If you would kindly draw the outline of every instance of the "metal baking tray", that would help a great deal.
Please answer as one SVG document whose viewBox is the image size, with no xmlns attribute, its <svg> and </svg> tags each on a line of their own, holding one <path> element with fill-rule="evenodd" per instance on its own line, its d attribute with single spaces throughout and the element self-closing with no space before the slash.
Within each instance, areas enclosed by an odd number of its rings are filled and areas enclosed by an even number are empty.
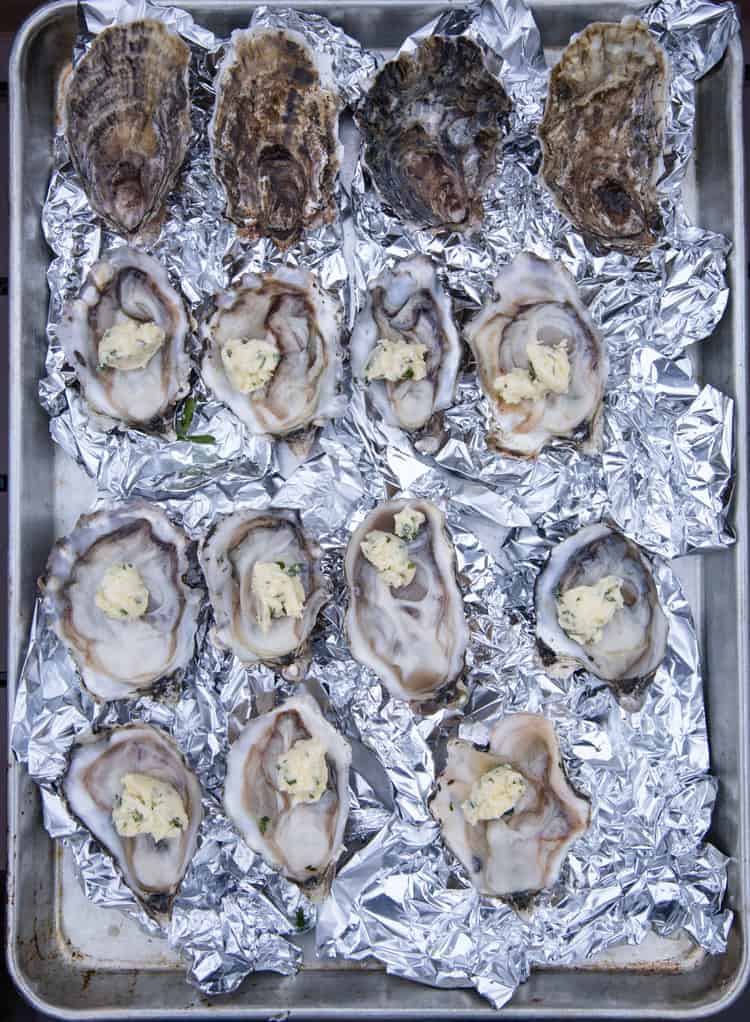
<svg viewBox="0 0 750 1022">
<path fill-rule="evenodd" d="M 713 336 L 696 354 L 702 379 L 737 398 L 737 456 L 733 524 L 739 540 L 731 550 L 680 559 L 678 567 L 696 618 L 703 653 L 713 770 L 721 782 L 711 839 L 732 857 L 727 901 L 737 914 L 726 953 L 718 958 L 704 955 L 686 936 L 675 940 L 650 938 L 638 948 L 622 947 L 574 969 L 536 970 L 503 1012 L 515 1017 L 702 1017 L 726 1007 L 741 991 L 750 972 L 748 941 L 750 802 L 748 702 L 747 393 L 745 338 L 745 270 L 741 101 L 744 57 L 736 38 L 722 63 L 698 83 L 695 158 L 684 189 L 689 210 L 700 225 L 726 234 L 735 242 L 730 264 L 731 304 Z M 387 976 L 378 963 L 318 962 L 309 947 L 301 974 L 287 978 L 268 973 L 251 975 L 234 995 L 210 1002 L 185 982 L 184 968 L 163 941 L 148 938 L 120 912 L 94 907 L 81 893 L 68 856 L 49 839 L 43 827 L 39 794 L 24 768 L 11 763 L 9 783 L 9 870 L 8 963 L 19 989 L 39 1010 L 64 1018 L 269 1018 L 479 1019 L 497 1017 L 487 1003 L 469 990 L 438 990 Z M 48 295 L 45 274 L 49 257 L 39 220 L 52 164 L 55 86 L 70 55 L 77 24 L 75 0 L 63 0 L 36 11 L 18 34 L 11 60 L 11 448 L 8 696 L 11 708 L 33 608 L 36 581 L 53 541 L 68 529 L 93 498 L 93 484 L 49 438 L 48 421 L 35 396 L 43 365 Z M 293 5 L 322 13 L 368 46 L 391 54 L 404 37 L 451 4 L 385 0 L 379 3 L 298 3 Z M 531 3 L 549 56 L 554 58 L 572 34 L 594 20 L 617 20 L 640 6 L 629 2 L 545 0 Z M 179 4 L 220 36 L 247 23 L 253 3 L 184 0 Z"/>
</svg>

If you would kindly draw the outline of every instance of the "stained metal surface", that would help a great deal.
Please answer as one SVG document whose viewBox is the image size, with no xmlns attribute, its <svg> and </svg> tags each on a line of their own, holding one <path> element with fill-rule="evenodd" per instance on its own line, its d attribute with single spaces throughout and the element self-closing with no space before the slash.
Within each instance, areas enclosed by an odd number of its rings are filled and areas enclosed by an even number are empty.
<svg viewBox="0 0 750 1022">
<path fill-rule="evenodd" d="M 744 911 L 748 888 L 747 673 L 746 431 L 745 304 L 741 130 L 742 55 L 735 42 L 723 63 L 699 84 L 695 179 L 690 184 L 690 205 L 702 225 L 731 236 L 736 246 L 730 262 L 732 302 L 713 339 L 702 346 L 702 379 L 741 399 L 738 403 L 738 458 L 734 524 L 739 540 L 733 550 L 680 562 L 703 645 L 714 770 L 722 785 L 712 838 L 733 857 L 729 904 L 739 914 L 727 955 L 714 960 L 696 953 L 689 941 L 661 941 L 618 952 L 584 970 L 535 973 L 504 1011 L 519 1015 L 685 1016 L 719 1011 L 741 988 L 748 970 Z M 68 865 L 58 859 L 42 827 L 37 795 L 23 770 L 12 766 L 10 782 L 11 857 L 10 966 L 18 984 L 41 1009 L 66 1017 L 177 1017 L 185 1014 L 264 1018 L 290 1009 L 293 1017 L 494 1017 L 495 1013 L 470 992 L 433 990 L 388 977 L 376 970 L 349 971 L 327 962 L 323 971 L 312 963 L 296 978 L 255 975 L 233 996 L 210 1005 L 186 984 L 161 946 L 149 947 L 139 931 L 128 931 L 118 913 L 103 913 L 75 898 L 77 887 Z M 36 579 L 54 537 L 67 530 L 92 498 L 89 481 L 49 440 L 47 418 L 36 402 L 36 384 L 43 362 L 47 295 L 44 276 L 48 255 L 38 222 L 51 164 L 54 82 L 69 56 L 76 25 L 74 4 L 66 1 L 38 11 L 18 36 L 12 64 L 12 392 L 11 424 L 12 452 L 9 698 L 28 629 Z M 388 51 L 444 6 L 386 2 L 378 4 L 296 4 L 320 11 L 368 45 Z M 590 20 L 621 17 L 633 4 L 532 4 L 550 54 Z M 251 4 L 231 3 L 216 6 L 186 2 L 181 5 L 219 34 L 246 23 Z"/>
</svg>

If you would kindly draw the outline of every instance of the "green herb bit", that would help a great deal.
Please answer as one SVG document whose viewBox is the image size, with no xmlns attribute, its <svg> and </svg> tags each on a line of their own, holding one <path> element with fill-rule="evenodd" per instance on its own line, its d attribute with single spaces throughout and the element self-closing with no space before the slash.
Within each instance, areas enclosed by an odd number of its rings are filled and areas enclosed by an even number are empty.
<svg viewBox="0 0 750 1022">
<path fill-rule="evenodd" d="M 171 826 L 177 829 L 182 829 L 182 821 L 178 818 L 173 818 L 170 822 Z"/>
<path fill-rule="evenodd" d="M 132 811 L 132 816 L 135 823 L 141 823 L 143 820 L 143 814 L 137 810 Z"/>
<path fill-rule="evenodd" d="M 269 816 L 262 816 L 259 821 L 259 829 L 261 834 L 265 834 L 270 820 Z"/>
<path fill-rule="evenodd" d="M 529 377 L 532 381 L 536 381 L 537 377 L 537 374 L 532 363 L 529 363 L 528 370 Z"/>
<path fill-rule="evenodd" d="M 408 367 L 404 373 L 403 378 L 407 380 L 410 380 L 414 378 L 414 370 L 412 367 Z"/>
<path fill-rule="evenodd" d="M 299 575 L 303 567 L 303 565 L 300 561 L 289 566 L 286 571 L 289 576 L 295 577 Z"/>
<path fill-rule="evenodd" d="M 303 909 L 298 908 L 296 914 L 296 926 L 298 930 L 303 930 L 305 926 L 305 917 Z"/>
</svg>

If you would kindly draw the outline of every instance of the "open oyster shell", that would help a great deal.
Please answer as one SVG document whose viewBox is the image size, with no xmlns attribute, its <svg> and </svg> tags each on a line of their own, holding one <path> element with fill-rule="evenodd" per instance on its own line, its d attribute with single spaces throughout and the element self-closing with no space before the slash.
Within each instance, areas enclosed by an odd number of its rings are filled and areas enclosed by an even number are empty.
<svg viewBox="0 0 750 1022">
<path fill-rule="evenodd" d="M 227 195 L 227 216 L 245 229 L 251 237 L 270 237 L 282 250 L 293 244 L 304 230 L 333 221 L 336 211 L 334 190 L 343 151 L 338 139 L 338 121 L 341 105 L 329 55 L 311 49 L 302 35 L 289 29 L 256 28 L 234 32 L 216 80 L 216 102 L 209 130 L 215 172 Z"/>
<path fill-rule="evenodd" d="M 351 746 L 324 718 L 314 699 L 305 691 L 275 709 L 251 720 L 231 747 L 228 755 L 224 797 L 225 809 L 248 845 L 288 878 L 301 886 L 310 897 L 320 898 L 326 895 L 335 872 L 336 863 L 343 849 L 343 837 L 349 810 L 349 771 L 351 763 Z M 279 787 L 277 765 L 279 758 L 289 752 L 294 742 L 315 739 L 324 746 L 328 781 L 320 799 L 295 803 L 289 791 Z"/>
<path fill-rule="evenodd" d="M 400 499 L 378 505 L 352 534 L 345 556 L 345 571 L 349 594 L 346 623 L 350 649 L 356 660 L 373 670 L 395 698 L 423 702 L 457 679 L 463 669 L 468 636 L 462 596 L 456 580 L 455 550 L 446 532 L 444 514 L 427 500 Z M 413 581 L 399 588 L 393 588 L 384 581 L 376 567 L 362 554 L 361 543 L 372 530 L 395 533 L 395 515 L 408 507 L 424 515 L 425 520 L 412 540 L 407 543 L 408 556 L 416 569 Z"/>
<path fill-rule="evenodd" d="M 67 772 L 62 783 L 63 793 L 71 811 L 109 853 L 119 868 L 126 883 L 146 911 L 162 923 L 169 917 L 173 900 L 196 849 L 198 834 L 202 820 L 201 787 L 175 743 L 159 729 L 140 723 L 134 723 L 89 735 L 73 747 Z M 122 836 L 113 822 L 113 811 L 118 805 L 124 774 L 145 774 L 172 785 L 180 795 L 187 817 L 187 826 L 174 836 L 155 841 L 153 835 Z"/>
<path fill-rule="evenodd" d="M 58 337 L 68 361 L 75 371 L 85 399 L 94 412 L 126 424 L 144 427 L 157 424 L 188 391 L 191 362 L 187 349 L 189 325 L 182 300 L 170 283 L 166 270 L 156 259 L 132 248 L 120 247 L 92 266 L 77 298 L 66 305 L 58 327 Z M 164 332 L 164 342 L 143 368 L 124 369 L 101 364 L 100 353 L 103 338 L 110 328 L 129 323 L 138 326 L 153 324 Z"/>
<path fill-rule="evenodd" d="M 667 653 L 668 623 L 660 604 L 650 565 L 642 551 L 625 536 L 601 523 L 585 527 L 555 547 L 537 580 L 535 591 L 536 625 L 537 642 L 544 662 L 563 671 L 584 668 L 596 677 L 608 683 L 625 709 L 636 710 L 642 703 L 646 687 Z M 601 580 L 613 576 L 619 579 L 624 604 L 604 627 L 598 641 L 580 642 L 563 630 L 558 619 L 557 601 L 561 594 L 576 587 L 594 585 Z"/>
<path fill-rule="evenodd" d="M 188 584 L 185 579 L 189 569 L 188 538 L 156 507 L 138 501 L 117 508 L 81 516 L 70 534 L 54 544 L 39 586 L 47 602 L 52 627 L 71 653 L 86 688 L 96 699 L 107 700 L 134 697 L 186 666 L 193 654 L 196 628 L 203 591 Z M 114 565 L 128 565 L 139 573 L 147 593 L 147 607 L 141 616 L 113 619 L 102 610 L 96 600 L 107 571 Z"/>
<path fill-rule="evenodd" d="M 160 21 L 147 19 L 113 25 L 99 33 L 68 79 L 65 97 L 65 134 L 72 162 L 82 179 L 91 206 L 116 232 L 128 236 L 159 215 L 183 162 L 191 134 L 189 93 L 188 89 L 189 47 Z"/>
<path fill-rule="evenodd" d="M 297 511 L 281 510 L 240 511 L 219 520 L 202 542 L 199 554 L 215 616 L 212 639 L 220 647 L 229 649 L 244 662 L 276 661 L 300 650 L 311 632 L 319 612 L 329 598 L 329 587 L 318 566 L 320 552 L 305 535 Z M 305 593 L 304 609 L 301 617 L 281 616 L 272 619 L 268 630 L 262 629 L 257 597 L 252 588 L 253 569 L 257 562 L 283 563 L 288 570 L 293 570 Z"/>
<path fill-rule="evenodd" d="M 533 458 L 552 438 L 577 436 L 581 439 L 598 440 L 601 410 L 609 368 L 607 351 L 603 339 L 581 298 L 574 279 L 561 263 L 542 259 L 530 253 L 521 252 L 498 275 L 493 284 L 494 295 L 466 327 L 465 334 L 476 359 L 480 385 L 491 406 L 495 425 L 488 435 L 488 442 L 502 452 Z M 495 386 L 497 379 L 517 369 L 530 371 L 528 346 L 530 342 L 554 349 L 563 345 L 569 365 L 570 379 L 567 391 L 559 394 L 553 391 L 509 404 Z"/>
<path fill-rule="evenodd" d="M 384 271 L 370 287 L 365 306 L 358 317 L 351 338 L 351 362 L 354 375 L 365 380 L 368 364 L 375 348 L 381 340 L 423 345 L 427 350 L 425 358 L 426 375 L 422 380 L 404 379 L 393 382 L 377 378 L 367 382 L 369 397 L 385 421 L 408 431 L 418 430 L 426 426 L 435 414 L 452 406 L 461 354 L 461 343 L 453 318 L 450 299 L 443 290 L 431 261 L 425 256 L 415 255 Z"/>
<path fill-rule="evenodd" d="M 552 723 L 537 713 L 520 713 L 507 716 L 493 726 L 487 753 L 463 739 L 448 742 L 446 767 L 438 779 L 436 793 L 430 805 L 431 811 L 440 824 L 445 842 L 466 869 L 473 885 L 483 894 L 502 896 L 534 892 L 553 886 L 556 882 L 569 847 L 588 827 L 590 812 L 589 802 L 574 793 L 561 767 L 559 746 Z M 500 818 L 469 822 L 463 808 L 475 782 L 489 771 L 506 765 L 523 777 L 526 787 L 516 805 Z"/>
<path fill-rule="evenodd" d="M 548 97 L 539 131 L 543 152 L 542 175 L 561 211 L 583 234 L 606 249 L 637 253 L 651 249 L 662 227 L 657 184 L 663 170 L 664 129 L 668 100 L 669 66 L 665 52 L 641 21 L 628 17 L 621 23 L 593 23 L 573 38 L 551 74 Z"/>
<path fill-rule="evenodd" d="M 464 36 L 456 37 L 433 35 L 421 41 L 414 52 L 402 52 L 378 71 L 369 90 L 354 115 L 365 138 L 364 160 L 381 195 L 397 214 L 420 225 L 465 229 L 481 220 L 483 189 L 495 165 L 496 155 L 511 104 L 500 82 L 487 69 L 484 51 L 478 43 Z"/>
<path fill-rule="evenodd" d="M 201 366 L 202 378 L 215 396 L 226 403 L 253 433 L 284 436 L 323 422 L 340 411 L 343 402 L 337 392 L 340 373 L 341 357 L 339 342 L 343 313 L 339 303 L 323 291 L 315 275 L 302 270 L 281 268 L 273 273 L 245 275 L 238 289 L 219 294 L 216 299 L 216 310 L 203 329 L 205 348 Z M 222 363 L 222 347 L 239 339 L 261 339 L 273 344 L 281 357 L 268 384 L 247 394 L 234 387 Z"/>
</svg>

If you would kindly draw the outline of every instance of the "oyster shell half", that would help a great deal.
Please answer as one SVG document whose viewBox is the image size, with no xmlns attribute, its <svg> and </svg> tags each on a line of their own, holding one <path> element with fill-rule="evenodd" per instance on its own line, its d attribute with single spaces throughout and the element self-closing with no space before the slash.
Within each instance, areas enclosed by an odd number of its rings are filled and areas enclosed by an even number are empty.
<svg viewBox="0 0 750 1022">
<path fill-rule="evenodd" d="M 313 425 L 318 425 L 339 412 L 342 400 L 337 392 L 341 361 L 339 341 L 343 314 L 339 303 L 323 291 L 314 275 L 302 270 L 282 268 L 272 273 L 262 275 L 248 274 L 242 279 L 240 288 L 217 295 L 215 312 L 203 329 L 205 348 L 201 368 L 203 379 L 214 395 L 228 405 L 253 433 L 285 436 Z"/>
<path fill-rule="evenodd" d="M 199 554 L 215 616 L 212 638 L 219 647 L 231 649 L 243 662 L 275 661 L 299 650 L 311 632 L 320 610 L 329 598 L 328 585 L 318 566 L 320 552 L 305 534 L 297 512 L 286 510 L 242 511 L 222 518 L 201 543 Z M 262 585 L 264 567 L 271 583 L 276 576 L 281 581 L 278 600 Z M 298 588 L 300 594 L 290 593 L 289 605 L 283 602 L 284 586 Z"/>
<path fill-rule="evenodd" d="M 501 83 L 487 69 L 484 51 L 476 42 L 464 36 L 456 37 L 433 35 L 422 40 L 414 52 L 402 52 L 378 71 L 369 90 L 354 115 L 365 138 L 364 160 L 381 195 L 397 214 L 421 225 L 466 229 L 481 220 L 483 189 L 495 166 L 496 156 L 511 105 Z"/>
<path fill-rule="evenodd" d="M 189 325 L 182 300 L 170 284 L 166 270 L 156 259 L 134 249 L 121 246 L 92 266 L 77 298 L 66 306 L 58 326 L 58 337 L 70 364 L 76 372 L 84 397 L 93 411 L 129 425 L 148 426 L 163 418 L 188 391 L 191 362 L 186 346 Z"/>
<path fill-rule="evenodd" d="M 329 57 L 321 51 L 313 51 L 301 34 L 287 29 L 256 28 L 232 33 L 231 42 L 217 75 L 215 111 L 209 128 L 215 172 L 227 195 L 227 216 L 253 236 L 270 237 L 282 250 L 293 244 L 304 230 L 333 221 L 336 211 L 334 190 L 343 151 L 338 139 L 338 122 L 341 104 Z"/>
<path fill-rule="evenodd" d="M 394 697 L 423 703 L 460 676 L 469 635 L 461 594 L 456 579 L 455 550 L 446 532 L 443 512 L 426 500 L 401 499 L 378 505 L 352 534 L 345 556 L 345 574 L 350 593 L 346 622 L 350 648 L 354 658 L 374 671 Z M 400 528 L 398 516 L 417 514 L 416 527 Z M 379 548 L 385 552 L 379 568 L 373 560 Z"/>
<path fill-rule="evenodd" d="M 96 699 L 109 700 L 133 697 L 186 666 L 193 654 L 196 628 L 203 591 L 184 581 L 189 569 L 188 538 L 157 507 L 137 501 L 117 508 L 81 516 L 70 534 L 54 544 L 39 586 L 46 600 L 52 626 L 71 653 L 86 688 Z"/>
<path fill-rule="evenodd" d="M 330 887 L 338 859 L 343 849 L 343 837 L 349 810 L 349 771 L 351 763 L 351 746 L 324 718 L 315 701 L 306 691 L 271 711 L 251 720 L 231 747 L 228 755 L 224 797 L 225 809 L 250 847 L 314 898 L 324 897 Z"/>
<path fill-rule="evenodd" d="M 481 386 L 491 406 L 495 424 L 487 440 L 500 451 L 533 458 L 554 437 L 570 437 L 585 427 L 585 439 L 596 438 L 609 366 L 605 344 L 578 292 L 574 279 L 562 265 L 522 251 L 494 280 L 494 295 L 464 330 L 475 357 Z"/>
<path fill-rule="evenodd" d="M 68 79 L 65 97 L 65 134 L 72 162 L 80 175 L 91 206 L 116 232 L 128 236 L 159 215 L 182 165 L 191 134 L 188 74 L 191 52 L 183 40 L 158 21 L 145 19 L 123 24 L 115 24 L 99 33 Z"/>
<path fill-rule="evenodd" d="M 590 804 L 574 792 L 564 775 L 557 738 L 551 722 L 538 714 L 520 713 L 507 716 L 492 727 L 488 752 L 462 739 L 448 741 L 446 766 L 438 781 L 436 793 L 429 808 L 441 826 L 444 840 L 468 872 L 472 884 L 483 894 L 502 896 L 534 892 L 553 886 L 556 882 L 569 847 L 589 826 Z M 480 783 L 495 770 L 500 774 L 492 803 L 486 799 L 487 786 Z M 503 773 L 515 782 L 509 785 Z M 480 803 L 484 788 L 485 801 Z"/>
<path fill-rule="evenodd" d="M 604 524 L 586 526 L 555 547 L 537 580 L 535 592 L 537 642 L 544 662 L 567 671 L 583 668 L 609 685 L 626 710 L 637 710 L 642 703 L 645 689 L 667 652 L 668 622 L 660 604 L 650 565 L 642 551 L 629 539 Z"/>
<path fill-rule="evenodd" d="M 358 317 L 351 338 L 352 373 L 367 383 L 369 397 L 385 421 L 408 431 L 418 430 L 426 426 L 435 414 L 452 406 L 461 354 L 461 344 L 453 318 L 450 299 L 443 290 L 431 261 L 425 256 L 416 255 L 402 261 L 382 273 L 370 288 L 365 306 Z M 373 359 L 385 346 L 401 349 L 401 364 L 378 371 Z M 408 353 L 416 351 L 418 362 L 409 361 Z"/>
<path fill-rule="evenodd" d="M 573 38 L 551 74 L 548 97 L 539 131 L 543 152 L 542 176 L 560 209 L 582 233 L 605 248 L 636 254 L 652 248 L 662 227 L 657 183 L 663 170 L 664 131 L 668 99 L 669 67 L 667 56 L 643 22 L 628 17 L 621 23 L 593 23 Z"/>
<path fill-rule="evenodd" d="M 73 747 L 68 769 L 61 786 L 70 810 L 103 846 L 115 861 L 126 883 L 146 911 L 162 923 L 170 915 L 172 903 L 195 851 L 202 818 L 201 787 L 175 743 L 161 731 L 145 724 L 135 723 L 89 735 Z M 125 791 L 124 777 L 148 778 L 173 789 L 172 808 L 177 807 L 178 818 L 174 820 L 157 818 L 168 804 L 157 805 L 155 819 L 158 839 L 136 817 L 150 813 L 152 805 L 140 803 L 144 814 L 133 811 L 135 826 L 125 827 L 115 819 Z"/>
</svg>

